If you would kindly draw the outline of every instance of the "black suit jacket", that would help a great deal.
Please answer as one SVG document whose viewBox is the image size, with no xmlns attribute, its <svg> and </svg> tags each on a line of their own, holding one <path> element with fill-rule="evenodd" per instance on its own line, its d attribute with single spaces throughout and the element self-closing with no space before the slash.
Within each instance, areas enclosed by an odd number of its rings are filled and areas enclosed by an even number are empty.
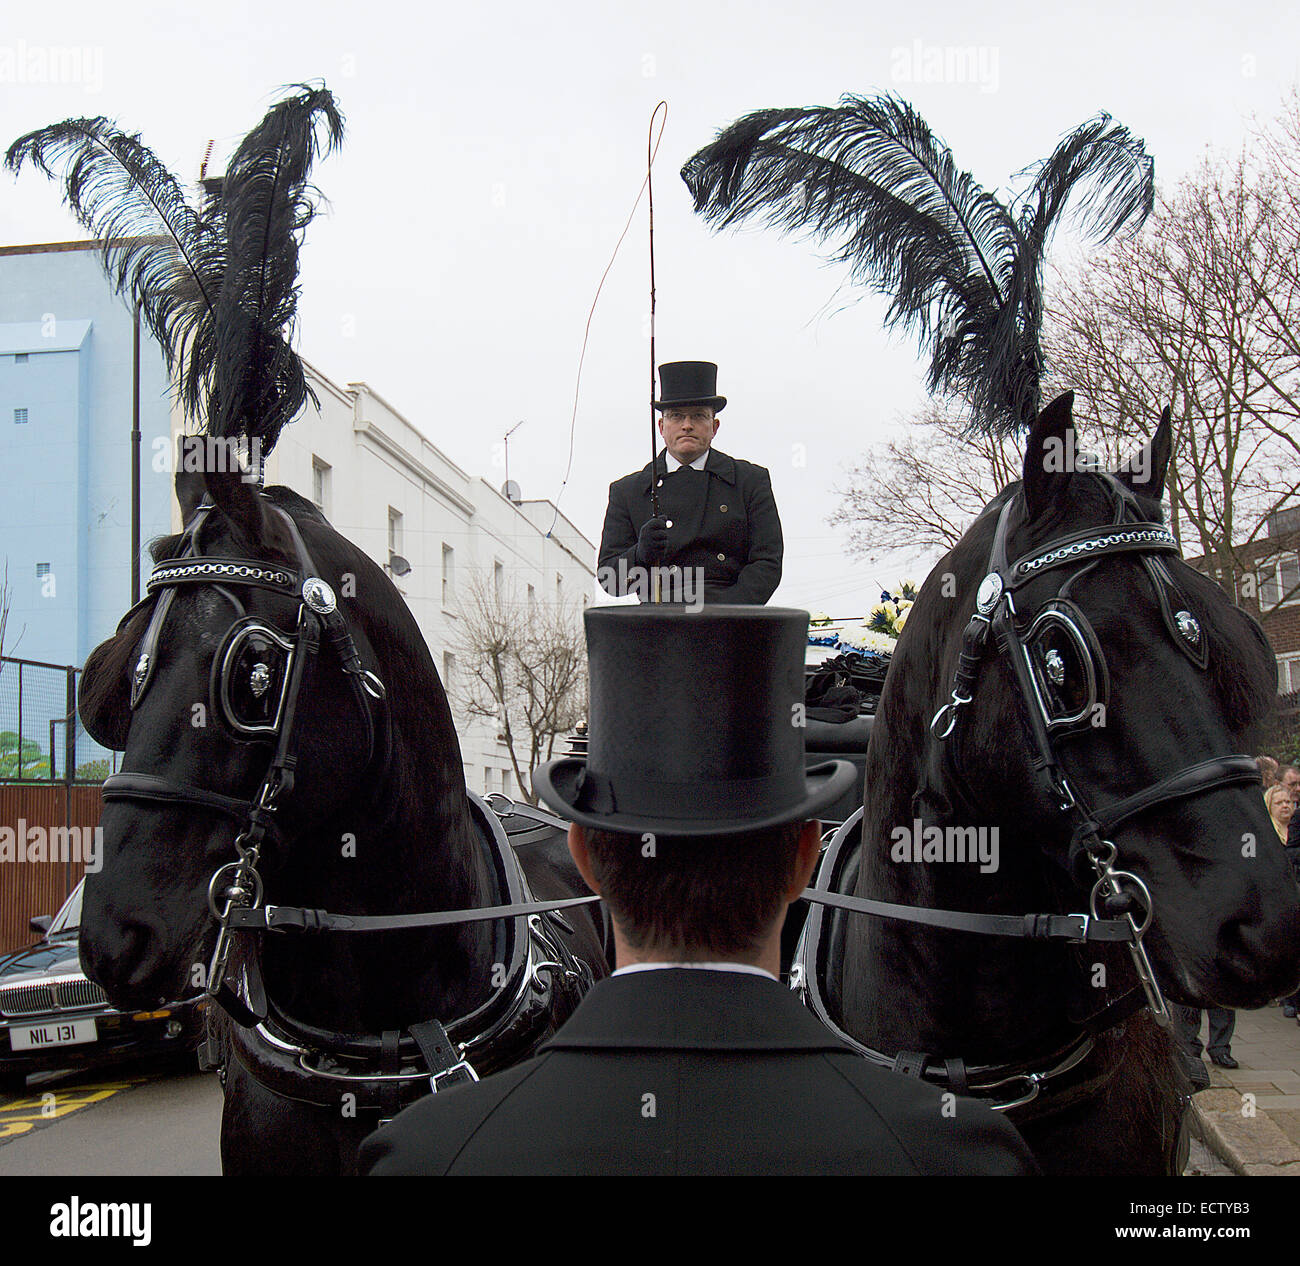
<svg viewBox="0 0 1300 1266">
<path fill-rule="evenodd" d="M 1016 1128 L 981 1103 L 942 1095 L 939 1088 L 874 1067 L 839 1042 L 778 982 L 757 976 L 709 970 L 663 969 L 610 978 L 595 985 L 566 1024 L 529 1061 L 473 1084 L 460 1085 L 414 1104 L 362 1143 L 359 1172 L 379 1175 L 970 1174 L 1027 1175 L 1038 1170 Z"/>
<path fill-rule="evenodd" d="M 651 479 L 663 481 L 658 490 L 661 512 L 674 523 L 669 532 L 669 551 L 662 566 L 703 569 L 705 602 L 764 605 L 780 583 L 784 542 L 768 470 L 710 448 L 704 471 L 667 473 L 663 452 L 650 465 L 611 484 L 598 558 L 598 579 L 608 593 L 620 596 L 637 590 L 623 579 L 635 568 L 635 549 L 640 528 L 652 517 Z"/>
</svg>

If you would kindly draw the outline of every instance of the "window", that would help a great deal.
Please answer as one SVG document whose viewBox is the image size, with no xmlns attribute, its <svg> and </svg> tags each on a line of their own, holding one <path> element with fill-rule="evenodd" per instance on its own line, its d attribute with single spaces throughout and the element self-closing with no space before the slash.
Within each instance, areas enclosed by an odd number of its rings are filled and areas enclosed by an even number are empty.
<svg viewBox="0 0 1300 1266">
<path fill-rule="evenodd" d="M 312 500 L 321 511 L 328 516 L 329 512 L 329 506 L 331 466 L 314 455 L 312 461 Z"/>
<path fill-rule="evenodd" d="M 1278 607 L 1300 602 L 1300 554 L 1285 554 L 1264 564 L 1258 569 L 1258 598 L 1261 612 L 1266 612 Z"/>
<path fill-rule="evenodd" d="M 564 602 L 564 598 L 563 579 L 562 575 L 557 574 L 556 579 L 556 597 L 557 605 L 562 607 Z"/>
<path fill-rule="evenodd" d="M 28 353 L 16 353 L 14 356 L 14 364 L 24 364 L 28 362 Z"/>
<path fill-rule="evenodd" d="M 454 552 L 452 547 L 443 542 L 442 549 L 442 604 L 444 608 L 450 606 L 455 597 Z"/>
<path fill-rule="evenodd" d="M 499 561 L 495 561 L 493 573 L 494 595 L 498 605 L 503 601 L 504 595 L 505 570 L 503 564 Z"/>
<path fill-rule="evenodd" d="M 445 691 L 449 696 L 453 693 L 456 682 L 456 656 L 450 652 L 443 652 L 443 659 L 442 683 Z"/>
<path fill-rule="evenodd" d="M 15 424 L 28 424 L 28 409 L 25 407 L 19 408 L 15 407 L 13 411 L 13 420 Z"/>
<path fill-rule="evenodd" d="M 403 515 L 393 507 L 388 506 L 388 547 L 390 554 L 401 554 L 403 545 Z"/>
<path fill-rule="evenodd" d="M 47 577 L 51 571 L 51 564 L 47 562 L 36 563 L 36 578 L 41 579 Z"/>
<path fill-rule="evenodd" d="M 536 593 L 535 588 L 531 583 L 527 587 L 527 597 L 528 611 L 530 615 L 534 613 L 536 609 Z"/>
<path fill-rule="evenodd" d="M 1278 656 L 1278 694 L 1288 694 L 1300 691 L 1300 654 Z"/>
</svg>

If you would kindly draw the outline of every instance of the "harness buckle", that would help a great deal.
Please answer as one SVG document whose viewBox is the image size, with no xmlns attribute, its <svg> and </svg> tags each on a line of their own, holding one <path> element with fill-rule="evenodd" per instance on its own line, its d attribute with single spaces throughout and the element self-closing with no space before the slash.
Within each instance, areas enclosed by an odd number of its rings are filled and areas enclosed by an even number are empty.
<svg viewBox="0 0 1300 1266">
<path fill-rule="evenodd" d="M 477 1082 L 481 1079 L 466 1058 L 462 1055 L 461 1059 L 450 1067 L 432 1075 L 429 1079 L 432 1094 L 437 1094 L 440 1090 L 439 1082 L 446 1078 L 451 1084 L 459 1084 L 463 1082 Z"/>
<path fill-rule="evenodd" d="M 1092 916 L 1086 913 L 1074 913 L 1066 916 L 1067 919 L 1080 921 L 1079 936 L 1067 938 L 1067 943 L 1078 944 L 1086 942 Z"/>
</svg>

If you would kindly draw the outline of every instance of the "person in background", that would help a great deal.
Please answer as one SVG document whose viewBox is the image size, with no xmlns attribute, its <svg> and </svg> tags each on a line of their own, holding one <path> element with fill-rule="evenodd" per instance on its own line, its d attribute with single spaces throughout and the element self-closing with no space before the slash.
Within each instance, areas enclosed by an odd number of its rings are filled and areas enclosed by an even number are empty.
<svg viewBox="0 0 1300 1266">
<path fill-rule="evenodd" d="M 1271 822 L 1290 859 L 1293 872 L 1300 883 L 1300 848 L 1289 845 L 1289 831 L 1296 817 L 1297 798 L 1280 782 L 1266 788 L 1264 796 Z M 1283 1013 L 1287 1018 L 1300 1019 L 1300 990 L 1282 1000 Z"/>
<path fill-rule="evenodd" d="M 666 446 L 652 464 L 611 484 L 598 556 L 598 581 L 616 597 L 635 592 L 645 601 L 639 582 L 649 569 L 664 568 L 675 578 L 689 571 L 701 579 L 688 588 L 706 603 L 762 605 L 769 600 L 781 580 L 784 545 L 780 520 L 767 468 L 728 455 L 712 446 L 727 399 L 716 392 L 717 365 L 712 362 L 671 362 L 660 366 L 661 398 L 651 402 L 661 413 L 658 428 Z M 654 516 L 651 482 L 658 484 L 659 515 Z"/>
<path fill-rule="evenodd" d="M 1256 762 L 1260 770 L 1262 782 L 1265 790 L 1278 783 L 1279 765 L 1275 759 L 1266 755 L 1261 755 L 1256 758 Z"/>
<path fill-rule="evenodd" d="M 1284 846 L 1288 845 L 1290 826 L 1294 816 L 1296 805 L 1295 795 L 1284 784 L 1278 783 L 1267 788 L 1264 793 L 1265 800 L 1273 826 Z"/>
<path fill-rule="evenodd" d="M 1293 765 L 1288 765 L 1280 768 L 1278 781 L 1289 793 L 1293 800 L 1300 800 L 1300 769 Z M 1288 830 L 1287 847 L 1300 850 L 1300 813 L 1293 814 Z M 1298 852 L 1295 856 L 1300 856 Z"/>
</svg>

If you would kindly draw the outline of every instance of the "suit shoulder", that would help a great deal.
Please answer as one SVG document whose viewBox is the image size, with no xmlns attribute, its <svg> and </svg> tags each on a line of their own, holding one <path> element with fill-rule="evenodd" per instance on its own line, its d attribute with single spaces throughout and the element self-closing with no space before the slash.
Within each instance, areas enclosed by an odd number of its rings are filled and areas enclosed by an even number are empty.
<svg viewBox="0 0 1300 1266">
<path fill-rule="evenodd" d="M 640 484 L 648 483 L 651 477 L 651 466 L 648 462 L 642 469 L 632 472 L 613 481 L 610 485 L 611 496 L 617 493 L 630 492 Z"/>
<path fill-rule="evenodd" d="M 770 482 L 770 469 L 758 464 L 741 459 L 733 459 L 735 465 L 738 480 L 747 481 L 765 481 Z"/>
<path fill-rule="evenodd" d="M 923 1174 L 1033 1175 L 1040 1172 L 1030 1150 L 1017 1129 L 1004 1116 L 976 1099 L 959 1096 L 916 1078 L 876 1067 L 850 1052 L 824 1054 L 825 1061 L 854 1088 Z"/>
<path fill-rule="evenodd" d="M 549 1058 L 545 1054 L 472 1083 L 465 1083 L 426 1097 L 408 1107 L 363 1141 L 358 1158 L 359 1173 L 379 1176 L 402 1175 L 443 1175 L 447 1172 L 484 1122 Z"/>
</svg>

